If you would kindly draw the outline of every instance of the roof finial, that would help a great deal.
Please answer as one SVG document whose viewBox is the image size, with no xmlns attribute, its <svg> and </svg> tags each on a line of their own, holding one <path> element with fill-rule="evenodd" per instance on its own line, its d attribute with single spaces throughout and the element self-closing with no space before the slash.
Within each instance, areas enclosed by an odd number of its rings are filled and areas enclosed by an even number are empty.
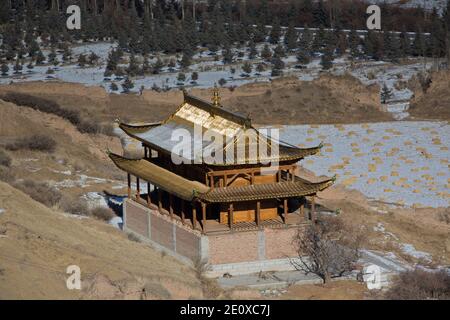
<svg viewBox="0 0 450 320">
<path fill-rule="evenodd" d="M 214 85 L 213 97 L 212 99 L 213 105 L 217 107 L 220 106 L 220 101 L 221 99 L 219 94 L 219 90 L 216 83 Z"/>
</svg>

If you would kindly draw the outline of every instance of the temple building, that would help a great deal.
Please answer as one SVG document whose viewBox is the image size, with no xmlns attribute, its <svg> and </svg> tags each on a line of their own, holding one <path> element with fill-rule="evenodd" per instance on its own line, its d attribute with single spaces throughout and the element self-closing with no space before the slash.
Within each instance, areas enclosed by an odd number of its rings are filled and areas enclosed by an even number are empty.
<svg viewBox="0 0 450 320">
<path fill-rule="evenodd" d="M 138 125 L 119 123 L 119 127 L 131 138 L 142 143 L 143 157 L 136 159 L 110 153 L 110 157 L 116 166 L 128 174 L 128 199 L 124 203 L 124 228 L 180 256 L 193 260 L 201 258 L 213 265 L 225 265 L 238 262 L 264 261 L 272 259 L 266 249 L 277 244 L 268 242 L 267 232 L 290 230 L 286 233 L 287 239 L 293 235 L 293 231 L 313 221 L 315 216 L 315 195 L 333 184 L 334 178 L 316 182 L 307 181 L 297 175 L 297 164 L 304 158 L 320 151 L 321 145 L 311 148 L 300 148 L 288 144 L 255 128 L 248 117 L 228 111 L 221 103 L 217 87 L 211 103 L 193 96 L 184 91 L 184 100 L 175 112 L 162 122 Z M 227 250 L 240 250 L 253 242 L 254 252 L 238 259 L 231 253 L 229 260 L 225 254 L 219 257 L 222 245 L 229 243 Z M 250 237 L 250 233 L 256 235 L 243 244 L 238 237 Z M 290 249 L 288 256 L 294 255 Z M 214 244 L 221 237 L 220 243 Z"/>
</svg>

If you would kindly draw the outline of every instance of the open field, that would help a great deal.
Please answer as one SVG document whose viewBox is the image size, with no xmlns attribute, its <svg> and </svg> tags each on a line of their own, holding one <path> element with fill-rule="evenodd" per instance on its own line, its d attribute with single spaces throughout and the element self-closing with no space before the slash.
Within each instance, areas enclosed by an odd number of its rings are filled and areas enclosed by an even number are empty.
<svg viewBox="0 0 450 320">
<path fill-rule="evenodd" d="M 370 199 L 401 206 L 428 207 L 448 207 L 450 203 L 450 173 L 449 169 L 450 127 L 447 122 L 389 122 L 348 125 L 338 125 L 282 126 L 280 136 L 282 140 L 301 147 L 311 147 L 323 142 L 324 146 L 319 154 L 304 160 L 302 165 L 316 174 L 330 176 L 336 174 L 338 183 L 350 188 L 358 190 Z"/>
</svg>

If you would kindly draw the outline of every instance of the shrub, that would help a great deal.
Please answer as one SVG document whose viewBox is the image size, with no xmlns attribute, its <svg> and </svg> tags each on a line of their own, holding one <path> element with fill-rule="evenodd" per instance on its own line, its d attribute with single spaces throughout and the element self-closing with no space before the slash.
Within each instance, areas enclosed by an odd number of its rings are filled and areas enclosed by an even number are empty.
<svg viewBox="0 0 450 320">
<path fill-rule="evenodd" d="M 130 241 L 138 242 L 139 243 L 141 242 L 140 238 L 133 233 L 129 232 L 128 234 L 127 232 L 127 236 Z"/>
<path fill-rule="evenodd" d="M 86 133 L 93 134 L 99 133 L 101 130 L 101 126 L 94 120 L 82 120 L 77 126 L 78 130 L 82 133 Z"/>
<path fill-rule="evenodd" d="M 0 151 L 0 165 L 2 166 L 9 167 L 11 164 L 11 159 L 1 148 Z"/>
<path fill-rule="evenodd" d="M 93 216 L 101 220 L 108 221 L 112 219 L 115 215 L 113 211 L 109 208 L 101 207 L 97 207 L 91 210 L 92 217 Z"/>
<path fill-rule="evenodd" d="M 15 187 L 22 191 L 28 195 L 33 199 L 49 207 L 56 205 L 60 201 L 61 197 L 61 193 L 57 190 L 51 187 L 46 183 L 38 183 L 31 180 L 25 180 L 20 183 L 15 184 Z"/>
<path fill-rule="evenodd" d="M 89 213 L 89 209 L 87 206 L 86 202 L 80 199 L 72 199 L 64 198 L 61 202 L 60 206 L 62 210 L 68 213 L 74 214 L 77 215 L 88 215 Z"/>
<path fill-rule="evenodd" d="M 412 300 L 435 299 L 450 299 L 450 274 L 444 271 L 426 271 L 419 269 L 414 269 L 416 270 L 403 272 L 394 280 L 393 284 L 386 293 L 386 298 L 396 300 Z"/>
<path fill-rule="evenodd" d="M 108 136 L 115 136 L 114 127 L 111 123 L 106 123 L 108 124 L 103 124 L 101 127 L 101 133 Z"/>
<path fill-rule="evenodd" d="M 6 149 L 13 151 L 22 150 L 27 150 L 47 152 L 53 153 L 56 147 L 56 141 L 50 137 L 43 135 L 35 135 L 37 136 L 32 136 L 20 138 L 13 142 L 6 145 Z"/>
<path fill-rule="evenodd" d="M 9 168 L 5 167 L 0 165 L 0 181 L 7 182 L 5 183 L 10 183 L 14 181 L 15 177 L 14 175 Z"/>
<path fill-rule="evenodd" d="M 13 103 L 19 106 L 24 106 L 47 113 L 54 114 L 66 119 L 73 124 L 76 125 L 80 122 L 79 112 L 72 110 L 63 109 L 57 102 L 43 98 L 31 95 L 20 93 L 10 92 L 1 96 L 0 98 L 5 101 Z"/>
</svg>

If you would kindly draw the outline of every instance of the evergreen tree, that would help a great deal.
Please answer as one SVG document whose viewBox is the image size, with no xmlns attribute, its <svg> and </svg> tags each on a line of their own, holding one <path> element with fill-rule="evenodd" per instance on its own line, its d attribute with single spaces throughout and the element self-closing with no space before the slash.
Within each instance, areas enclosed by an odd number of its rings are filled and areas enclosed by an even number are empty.
<svg viewBox="0 0 450 320">
<path fill-rule="evenodd" d="M 389 52 L 388 56 L 391 61 L 394 62 L 398 62 L 401 57 L 401 44 L 400 39 L 397 35 L 393 34 L 391 37 L 389 45 Z"/>
<path fill-rule="evenodd" d="M 127 74 L 131 77 L 138 75 L 139 71 L 139 66 L 137 62 L 136 58 L 134 54 L 132 54 L 130 55 L 129 64 L 126 70 Z"/>
<path fill-rule="evenodd" d="M 267 61 L 271 61 L 270 60 L 272 57 L 272 52 L 267 44 L 266 44 L 263 49 L 261 53 L 262 58 Z"/>
<path fill-rule="evenodd" d="M 87 63 L 87 59 L 85 55 L 84 54 L 80 54 L 78 57 L 78 64 L 80 67 L 84 67 Z M 105 69 L 112 71 L 114 70 L 110 70 L 108 67 Z"/>
<path fill-rule="evenodd" d="M 144 55 L 144 58 L 142 68 L 142 72 L 140 72 L 144 75 L 151 72 L 151 66 L 147 55 Z"/>
<path fill-rule="evenodd" d="M 323 0 L 319 0 L 317 4 L 316 3 L 316 8 L 314 9 L 313 14 L 315 25 L 319 26 L 320 27 L 325 27 L 329 26 L 329 19 Z"/>
<path fill-rule="evenodd" d="M 282 73 L 285 66 L 284 62 L 279 58 L 273 58 L 272 61 L 272 70 L 271 75 L 274 76 L 280 76 Z"/>
<path fill-rule="evenodd" d="M 265 71 L 265 67 L 264 64 L 260 63 L 259 63 L 256 68 L 256 71 L 259 73 L 261 73 Z"/>
<path fill-rule="evenodd" d="M 99 61 L 100 57 L 96 54 L 93 52 L 91 52 L 88 58 L 89 62 L 89 64 L 93 65 L 97 63 Z"/>
<path fill-rule="evenodd" d="M 13 73 L 17 74 L 21 73 L 22 69 L 23 69 L 22 62 L 21 63 L 20 59 L 16 59 L 16 62 L 14 66 L 14 70 L 15 72 Z"/>
<path fill-rule="evenodd" d="M 290 51 L 294 50 L 297 46 L 298 34 L 295 28 L 295 24 L 294 23 L 290 23 L 284 39 L 284 42 L 286 46 L 288 51 Z"/>
<path fill-rule="evenodd" d="M 274 53 L 274 57 L 281 58 L 285 57 L 286 55 L 286 53 L 284 49 L 283 45 L 279 44 L 279 46 L 278 44 L 276 48 L 275 46 Z"/>
<path fill-rule="evenodd" d="M 3 76 L 7 76 L 9 71 L 9 69 L 8 65 L 4 62 L 3 62 L 0 68 L 1 74 Z"/>
<path fill-rule="evenodd" d="M 252 60 L 255 59 L 258 54 L 258 51 L 255 44 L 253 40 L 251 40 L 249 44 L 249 54 L 248 58 Z"/>
<path fill-rule="evenodd" d="M 321 62 L 320 63 L 322 67 L 323 70 L 328 70 L 333 67 L 333 63 L 332 63 L 334 59 L 333 54 L 333 47 L 330 45 L 328 45 L 325 49 L 321 58 Z"/>
<path fill-rule="evenodd" d="M 56 59 L 57 61 L 57 56 L 55 50 L 54 46 L 53 48 L 52 46 L 51 51 L 48 56 L 48 62 L 50 63 L 54 63 Z"/>
<path fill-rule="evenodd" d="M 180 72 L 177 77 L 177 80 L 180 82 L 184 82 L 186 79 L 186 75 L 184 73 Z"/>
<path fill-rule="evenodd" d="M 271 31 L 269 37 L 269 42 L 272 44 L 278 44 L 279 41 L 281 36 L 281 28 L 280 21 L 276 18 L 273 23 Z"/>
<path fill-rule="evenodd" d="M 110 85 L 110 90 L 114 92 L 118 90 L 118 87 L 116 83 L 114 82 L 113 81 Z"/>
<path fill-rule="evenodd" d="M 45 61 L 45 57 L 41 50 L 39 50 L 36 55 L 36 64 L 38 65 L 42 65 Z"/>
<path fill-rule="evenodd" d="M 39 45 L 36 40 L 32 39 L 28 47 L 28 54 L 30 57 L 34 57 L 37 54 L 40 49 Z"/>
<path fill-rule="evenodd" d="M 411 43 L 410 39 L 406 31 L 403 31 L 400 35 L 400 53 L 401 57 L 406 57 L 411 55 L 412 54 L 412 50 Z"/>
<path fill-rule="evenodd" d="M 124 93 L 129 93 L 132 88 L 133 90 L 134 86 L 134 82 L 132 81 L 127 77 L 124 82 L 123 81 L 122 88 Z"/>
<path fill-rule="evenodd" d="M 420 31 L 416 33 L 413 43 L 412 48 L 413 54 L 416 56 L 420 56 L 425 57 L 426 53 L 425 40 L 423 33 Z"/>
<path fill-rule="evenodd" d="M 360 43 L 360 39 L 355 30 L 356 29 L 352 29 L 350 32 L 349 36 L 350 56 L 353 59 L 360 57 L 360 51 L 359 47 Z"/>
<path fill-rule="evenodd" d="M 386 104 L 388 100 L 392 97 L 392 91 L 387 87 L 386 83 L 384 83 L 380 94 L 381 98 L 381 102 L 384 104 Z"/>
<path fill-rule="evenodd" d="M 303 49 L 299 49 L 296 56 L 299 63 L 302 64 L 306 65 L 306 64 L 310 63 L 311 57 L 309 53 L 305 50 Z"/>
<path fill-rule="evenodd" d="M 190 52 L 185 52 L 182 57 L 182 59 L 180 63 L 181 67 L 184 69 L 188 68 L 191 65 L 192 61 L 192 57 Z"/>
<path fill-rule="evenodd" d="M 197 81 L 199 77 L 198 72 L 193 72 L 191 76 L 191 80 L 193 81 Z"/>
<path fill-rule="evenodd" d="M 226 64 L 231 64 L 233 61 L 233 54 L 230 48 L 227 46 L 224 51 L 223 54 L 223 63 Z"/>
<path fill-rule="evenodd" d="M 253 40 L 256 44 L 257 43 L 265 42 L 267 36 L 267 32 L 265 24 L 262 22 L 260 22 L 254 31 L 253 36 Z"/>
<path fill-rule="evenodd" d="M 72 54 L 70 49 L 68 45 L 65 45 L 64 48 L 63 54 L 62 58 L 64 62 L 70 62 L 71 60 Z"/>
<path fill-rule="evenodd" d="M 252 66 L 250 62 L 245 62 L 243 66 L 242 65 L 242 69 L 246 74 L 250 74 L 252 71 Z"/>
<path fill-rule="evenodd" d="M 158 57 L 156 62 L 153 65 L 153 74 L 159 74 L 164 65 L 161 59 L 159 58 L 161 57 Z"/>
</svg>

